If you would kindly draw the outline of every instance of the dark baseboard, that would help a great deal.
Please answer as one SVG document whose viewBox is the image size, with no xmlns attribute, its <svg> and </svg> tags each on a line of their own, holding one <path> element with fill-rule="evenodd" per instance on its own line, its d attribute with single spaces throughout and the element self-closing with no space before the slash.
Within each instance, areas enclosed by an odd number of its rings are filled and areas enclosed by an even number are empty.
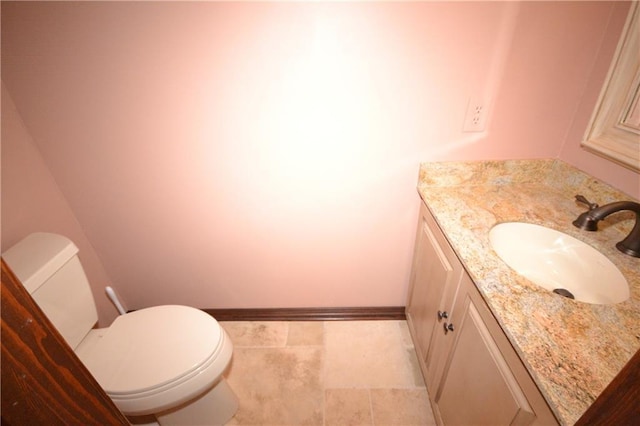
<svg viewBox="0 0 640 426">
<path fill-rule="evenodd" d="M 406 320 L 405 307 L 400 306 L 398 307 L 357 307 L 335 308 L 281 308 L 259 309 L 203 309 L 203 311 L 211 315 L 219 321 L 328 321 L 369 320 Z"/>
</svg>

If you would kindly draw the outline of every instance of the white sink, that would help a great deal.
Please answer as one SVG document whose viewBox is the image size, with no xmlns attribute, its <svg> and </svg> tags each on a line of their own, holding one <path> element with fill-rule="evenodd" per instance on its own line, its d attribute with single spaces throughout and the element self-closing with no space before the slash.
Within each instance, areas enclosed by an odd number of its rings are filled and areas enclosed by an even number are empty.
<svg viewBox="0 0 640 426">
<path fill-rule="evenodd" d="M 567 290 L 579 301 L 595 304 L 611 304 L 623 302 L 629 298 L 629 288 L 626 280 L 617 267 L 604 255 L 589 245 L 566 234 L 543 226 L 528 223 L 511 222 L 494 225 L 489 234 L 491 246 L 501 259 L 514 270 L 534 283 L 550 291 L 561 289 Z"/>
</svg>

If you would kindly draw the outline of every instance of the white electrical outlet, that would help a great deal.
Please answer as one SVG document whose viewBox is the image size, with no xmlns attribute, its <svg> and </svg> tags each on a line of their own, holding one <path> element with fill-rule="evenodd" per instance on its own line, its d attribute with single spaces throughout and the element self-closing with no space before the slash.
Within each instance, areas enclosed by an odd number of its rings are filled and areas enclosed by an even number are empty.
<svg viewBox="0 0 640 426">
<path fill-rule="evenodd" d="M 484 101 L 479 98 L 470 98 L 467 108 L 463 128 L 463 132 L 480 132 L 484 131 L 486 124 L 488 102 Z"/>
</svg>

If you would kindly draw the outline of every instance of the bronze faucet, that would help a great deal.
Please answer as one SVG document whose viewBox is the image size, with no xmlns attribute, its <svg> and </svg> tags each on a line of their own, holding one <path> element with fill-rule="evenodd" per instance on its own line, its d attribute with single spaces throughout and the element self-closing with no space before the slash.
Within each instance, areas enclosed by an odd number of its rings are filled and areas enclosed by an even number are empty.
<svg viewBox="0 0 640 426">
<path fill-rule="evenodd" d="M 621 211 L 629 210 L 636 213 L 635 225 L 626 238 L 616 244 L 616 248 L 622 252 L 628 255 L 640 258 L 640 203 L 629 201 L 623 201 L 613 202 L 602 206 L 589 202 L 583 195 L 576 195 L 576 201 L 589 205 L 589 210 L 579 215 L 577 219 L 573 221 L 573 225 L 581 229 L 589 231 L 597 231 L 597 223 L 611 214 Z"/>
</svg>

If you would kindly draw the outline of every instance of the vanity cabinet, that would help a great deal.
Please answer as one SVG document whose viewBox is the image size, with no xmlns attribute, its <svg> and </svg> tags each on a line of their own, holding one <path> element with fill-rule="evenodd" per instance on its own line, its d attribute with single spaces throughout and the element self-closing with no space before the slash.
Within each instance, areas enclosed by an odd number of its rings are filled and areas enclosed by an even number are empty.
<svg viewBox="0 0 640 426">
<path fill-rule="evenodd" d="M 558 424 L 554 416 L 521 361 L 429 211 L 423 203 L 420 212 L 413 263 L 410 292 L 406 312 L 407 320 L 437 423 L 447 425 L 473 424 L 502 425 L 537 425 Z"/>
</svg>

